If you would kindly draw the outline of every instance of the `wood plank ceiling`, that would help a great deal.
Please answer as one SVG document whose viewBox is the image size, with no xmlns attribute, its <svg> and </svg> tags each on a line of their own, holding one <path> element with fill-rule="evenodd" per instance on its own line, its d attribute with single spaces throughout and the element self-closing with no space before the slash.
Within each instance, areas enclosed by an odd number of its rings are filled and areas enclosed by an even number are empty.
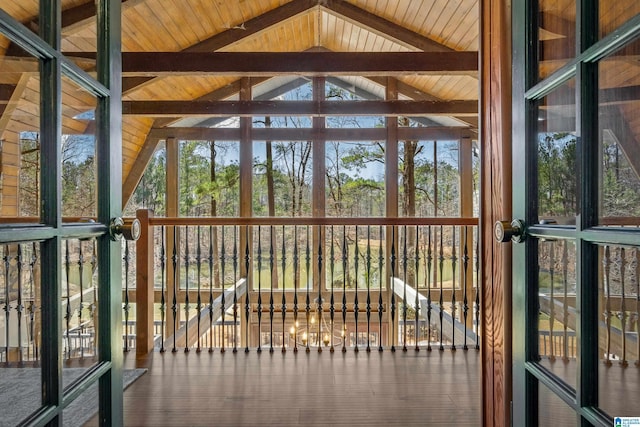
<svg viewBox="0 0 640 427">
<path fill-rule="evenodd" d="M 384 61 L 384 52 L 477 52 L 479 43 L 478 0 L 289 0 L 246 0 L 235 2 L 219 0 L 122 0 L 123 49 L 134 64 L 136 53 L 185 52 L 227 52 L 231 53 L 268 52 L 329 52 L 376 53 L 381 55 L 380 64 Z M 210 101 L 232 99 L 238 93 L 240 73 L 173 75 L 169 72 L 158 76 L 148 72 L 123 74 L 123 101 L 135 106 L 142 101 Z M 475 68 L 468 72 L 437 72 L 396 75 L 401 99 L 421 101 L 478 101 L 478 74 Z M 78 65 L 90 71 L 96 48 L 95 8 L 93 0 L 62 0 L 63 26 L 62 48 L 69 56 L 77 58 Z M 154 142 L 147 138 L 152 129 L 175 123 L 179 116 L 170 120 L 137 114 L 123 116 L 123 182 L 137 182 L 137 177 L 129 176 L 135 162 L 146 162 Z M 37 29 L 38 0 L 0 0 L 0 7 L 33 30 Z M 357 73 L 336 72 L 344 81 L 369 93 L 384 93 L 385 76 L 378 73 L 358 77 Z M 1 83 L 16 85 L 20 79 L 20 71 L 26 71 L 23 57 L 14 73 L 3 64 L 0 74 Z M 451 114 L 448 123 L 477 129 L 477 108 L 471 117 L 455 120 L 456 114 Z M 5 39 L 0 41 L 0 52 L 6 53 L 6 58 L 24 56 Z M 273 76 L 262 75 L 256 80 L 262 82 Z M 21 127 L 17 123 L 0 130 Z M 85 128 L 91 125 L 86 120 L 81 122 Z M 140 175 L 140 167 L 135 167 L 135 174 Z M 84 100 L 88 109 L 92 100 Z M 421 59 L 427 63 L 429 56 Z"/>
</svg>

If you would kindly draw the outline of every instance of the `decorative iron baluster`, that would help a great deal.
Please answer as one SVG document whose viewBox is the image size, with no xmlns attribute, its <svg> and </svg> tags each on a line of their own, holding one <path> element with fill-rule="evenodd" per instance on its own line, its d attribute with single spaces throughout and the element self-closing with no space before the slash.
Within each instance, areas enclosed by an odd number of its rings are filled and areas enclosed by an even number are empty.
<svg viewBox="0 0 640 427">
<path fill-rule="evenodd" d="M 626 270 L 626 255 L 624 247 L 619 247 L 619 254 L 620 260 L 618 264 L 619 268 L 619 274 L 621 286 L 621 300 L 620 309 L 618 312 L 618 317 L 621 326 L 622 342 L 622 357 L 619 362 L 624 367 L 628 366 L 627 355 L 627 350 L 626 327 L 627 323 L 626 300 L 626 294 L 625 290 L 626 284 L 625 276 Z"/>
<path fill-rule="evenodd" d="M 297 344 L 298 322 L 298 299 L 297 290 L 299 286 L 299 261 L 297 231 L 297 227 L 298 226 L 294 225 L 294 236 L 293 259 L 294 289 L 293 312 L 293 326 L 291 330 L 293 333 L 294 353 L 298 352 Z"/>
<path fill-rule="evenodd" d="M 237 240 L 237 226 L 233 226 L 233 253 L 232 257 L 233 263 L 233 287 L 234 285 L 233 294 L 233 337 L 233 354 L 237 353 L 237 332 L 238 310 L 237 287 L 237 273 L 238 263 Z"/>
<path fill-rule="evenodd" d="M 563 240 L 562 265 L 563 287 L 563 326 L 563 361 L 569 361 L 568 327 L 569 316 L 568 305 L 568 240 Z"/>
<path fill-rule="evenodd" d="M 81 358 L 84 358 L 84 345 L 83 341 L 84 331 L 84 326 L 82 316 L 82 311 L 84 308 L 84 282 L 83 278 L 84 274 L 84 266 L 83 243 L 82 241 L 79 241 L 79 255 L 78 262 L 79 276 L 80 298 L 77 316 L 78 318 L 78 334 L 80 345 Z M 127 259 L 125 267 L 127 274 L 129 270 L 129 261 Z M 131 255 L 127 253 L 126 256 L 128 257 Z M 129 302 L 127 299 L 127 304 Z"/>
<path fill-rule="evenodd" d="M 402 351 L 405 352 L 407 351 L 406 341 L 407 343 L 407 295 L 406 291 L 408 278 L 407 277 L 408 258 L 407 247 L 407 229 L 406 224 L 403 228 L 404 239 L 403 248 L 402 262 L 403 270 L 403 300 L 402 305 L 403 327 L 403 344 Z"/>
<path fill-rule="evenodd" d="M 605 309 L 603 313 L 605 324 L 606 325 L 605 364 L 611 365 L 610 355 L 611 345 L 611 314 L 610 291 L 610 249 L 607 244 L 604 248 L 604 256 L 602 261 L 603 265 L 604 282 L 605 300 Z"/>
<path fill-rule="evenodd" d="M 368 353 L 371 351 L 370 346 L 370 328 L 371 306 L 371 296 L 370 292 L 371 276 L 371 248 L 370 235 L 371 227 L 369 224 L 367 227 L 367 238 L 366 261 L 366 281 L 367 291 L 366 308 L 367 330 L 367 345 L 366 350 Z"/>
<path fill-rule="evenodd" d="M 225 292 L 225 283 L 226 277 L 225 273 L 226 259 L 225 234 L 225 228 L 223 224 L 221 227 L 221 240 L 220 259 L 221 281 L 221 318 L 222 322 L 221 333 L 221 345 L 220 352 L 225 354 L 225 333 L 226 329 L 225 318 L 226 307 Z"/>
<path fill-rule="evenodd" d="M 463 350 L 468 350 L 467 338 L 468 306 L 468 294 L 467 290 L 468 286 L 468 265 L 469 261 L 468 250 L 468 227 L 465 225 L 464 229 L 463 242 L 464 240 L 462 261 L 463 263 L 463 272 L 462 270 L 463 277 L 462 281 L 463 291 L 463 310 L 464 332 L 464 339 Z"/>
<path fill-rule="evenodd" d="M 378 318 L 379 322 L 378 339 L 378 351 L 381 352 L 383 351 L 382 340 L 382 322 L 384 309 L 383 296 L 382 298 L 383 288 L 383 268 L 384 258 L 382 244 L 383 231 L 383 227 L 379 225 L 379 238 L 378 259 L 379 279 Z"/>
<path fill-rule="evenodd" d="M 445 260 L 443 248 L 443 238 L 444 234 L 443 231 L 443 227 L 441 224 L 440 228 L 439 253 L 439 282 L 440 286 L 439 307 L 440 332 L 439 337 L 439 350 L 444 352 L 443 337 L 443 317 L 444 313 L 443 288 L 443 280 L 444 262 Z"/>
<path fill-rule="evenodd" d="M 427 283 L 427 332 L 428 336 L 427 343 L 427 351 L 432 351 L 431 341 L 432 335 L 432 325 L 431 321 L 432 315 L 432 295 L 431 293 L 433 285 L 432 278 L 432 266 L 433 261 L 432 242 L 432 230 L 431 226 L 428 226 L 427 254 L 426 255 L 425 269 L 426 269 L 425 279 Z"/>
<path fill-rule="evenodd" d="M 185 225 L 185 253 L 184 257 L 185 265 L 185 298 L 184 302 L 185 320 L 185 347 L 184 352 L 187 353 L 189 352 L 189 341 L 188 337 L 189 325 L 189 314 L 190 306 L 189 293 L 190 289 L 189 276 L 190 259 L 189 246 L 189 227 Z"/>
<path fill-rule="evenodd" d="M 270 292 L 269 307 L 270 329 L 270 346 L 269 350 L 272 354 L 274 351 L 273 341 L 274 337 L 273 327 L 274 309 L 274 305 L 273 288 L 275 284 L 273 282 L 274 258 L 274 251 L 275 251 L 273 243 L 274 243 L 273 226 L 270 226 L 270 236 L 269 257 L 270 269 L 269 267 L 270 275 Z M 261 275 L 261 270 L 259 267 L 259 272 Z"/>
<path fill-rule="evenodd" d="M 247 276 L 246 278 L 247 282 L 247 291 L 245 297 L 245 315 L 246 319 L 245 326 L 246 344 L 245 349 L 245 353 L 249 353 L 249 347 L 250 341 L 249 332 L 250 310 L 250 298 L 249 285 L 250 263 L 249 240 L 249 228 L 250 227 L 246 226 L 245 234 L 247 238 L 246 237 L 245 252 L 245 269 Z"/>
<path fill-rule="evenodd" d="M 555 341 L 554 337 L 555 315 L 555 297 L 554 293 L 555 275 L 555 240 L 549 240 L 549 266 L 550 288 L 550 298 L 549 321 L 550 350 L 551 352 L 549 358 L 551 361 L 555 360 Z"/>
<path fill-rule="evenodd" d="M 165 336 L 165 320 L 166 301 L 165 297 L 166 287 L 166 260 L 165 237 L 165 233 L 166 231 L 165 226 L 162 226 L 160 231 L 161 235 L 160 261 L 161 277 L 161 301 L 160 305 L 161 327 L 161 331 L 160 352 L 164 353 L 166 350 L 164 346 Z"/>
<path fill-rule="evenodd" d="M 125 335 L 124 352 L 129 352 L 129 314 L 130 310 L 129 291 L 129 248 L 128 241 L 124 240 L 125 249 L 123 257 L 124 265 L 125 292 L 123 309 L 124 313 L 125 327 Z"/>
<path fill-rule="evenodd" d="M 318 330 L 317 334 L 318 348 L 318 353 L 322 353 L 322 345 L 321 341 L 323 338 L 321 335 L 322 322 L 323 318 L 323 305 L 321 280 L 322 274 L 322 264 L 323 259 L 322 254 L 322 245 L 321 240 L 322 239 L 318 238 L 318 281 L 317 279 L 318 287 L 318 302 L 317 306 L 318 314 Z M 319 228 L 318 229 L 319 238 L 322 234 Z"/>
<path fill-rule="evenodd" d="M 27 308 L 29 315 L 29 341 L 33 347 L 33 358 L 28 349 L 28 358 L 38 360 L 38 340 L 35 334 L 35 314 L 37 307 L 35 303 L 36 299 L 35 292 L 35 266 L 38 261 L 37 250 L 38 246 L 34 241 L 32 244 L 32 251 L 29 263 L 30 276 L 29 287 L 29 304 Z"/>
<path fill-rule="evenodd" d="M 636 344 L 637 344 L 636 353 L 637 358 L 635 362 L 635 366 L 640 366 L 640 248 L 636 247 L 634 249 L 635 256 L 634 260 L 635 266 L 635 293 L 636 297 L 634 317 L 636 325 L 636 331 L 637 335 Z"/>
<path fill-rule="evenodd" d="M 70 333 L 71 311 L 71 302 L 70 279 L 70 267 L 71 263 L 70 258 L 69 242 L 68 238 L 65 242 L 65 262 L 66 284 L 66 305 L 65 316 L 64 316 L 66 324 L 66 334 L 67 348 L 66 355 L 67 359 L 71 359 L 71 338 Z"/>
<path fill-rule="evenodd" d="M 257 306 L 258 328 L 258 343 L 257 352 L 260 353 L 262 352 L 261 346 L 262 342 L 262 330 L 261 326 L 262 310 L 261 282 L 262 270 L 262 259 L 261 236 L 261 226 L 258 226 L 258 248 L 257 253 L 258 275 L 258 289 Z M 249 272 L 246 273 L 249 274 Z"/>
<path fill-rule="evenodd" d="M 22 252 L 22 244 L 17 244 L 17 256 L 16 260 L 17 274 L 17 299 L 15 308 L 17 316 L 17 330 L 19 362 L 22 363 L 23 361 L 22 342 L 22 313 L 23 309 L 22 292 L 22 267 L 23 263 Z M 4 285 L 8 286 L 8 282 Z"/>
<path fill-rule="evenodd" d="M 355 286 L 354 304 L 353 307 L 354 314 L 355 334 L 355 344 L 354 351 L 359 353 L 358 340 L 359 342 L 358 325 L 359 306 L 358 295 L 358 290 L 359 268 L 359 254 L 358 231 L 358 227 L 356 224 L 355 229 L 355 245 L 354 264 Z"/>
<path fill-rule="evenodd" d="M 419 228 L 416 224 L 415 233 L 414 252 L 415 258 L 414 263 L 415 261 L 414 269 L 415 273 L 414 280 L 414 285 L 416 293 L 415 298 L 415 346 L 414 351 L 420 351 L 419 342 L 420 335 L 419 318 L 420 309 L 419 300 L 419 285 L 418 287 L 419 279 L 419 263 L 420 259 L 419 254 Z"/>
<path fill-rule="evenodd" d="M 209 225 L 209 229 L 208 256 L 207 260 L 209 273 L 209 304 L 208 308 L 209 314 L 209 348 L 208 350 L 210 354 L 214 351 L 214 327 L 213 322 L 214 302 L 213 289 L 215 285 L 214 260 L 214 237 L 213 226 Z M 217 238 L 217 234 L 216 232 L 215 238 Z"/>
<path fill-rule="evenodd" d="M 456 267 L 457 263 L 456 244 L 456 226 L 452 226 L 452 253 L 451 257 L 452 279 L 452 302 L 451 306 L 452 326 L 452 340 L 451 351 L 456 351 L 455 336 L 455 323 L 457 319 L 456 284 Z"/>
<path fill-rule="evenodd" d="M 5 355 L 9 355 L 10 333 L 10 312 L 11 308 L 10 303 L 10 288 L 9 283 L 10 271 L 10 267 L 9 246 L 5 244 L 4 249 L 3 259 L 4 265 L 4 274 L 5 296 L 4 300 L 5 322 Z"/>
<path fill-rule="evenodd" d="M 201 352 L 201 343 L 202 339 L 200 323 L 202 309 L 201 286 L 201 269 L 202 263 L 201 240 L 201 227 L 197 225 L 196 230 L 197 241 L 196 248 L 196 259 L 197 281 L 197 299 L 196 303 L 197 321 L 197 345 L 196 352 L 199 353 Z"/>
<path fill-rule="evenodd" d="M 391 349 L 392 353 L 396 351 L 395 344 L 395 339 L 397 331 L 395 320 L 396 308 L 395 291 L 394 286 L 391 286 Z M 395 278 L 396 257 L 395 238 L 395 226 L 392 227 L 391 251 L 390 258 L 391 278 L 392 282 Z"/>
<path fill-rule="evenodd" d="M 480 349 L 480 277 L 479 270 L 480 272 L 479 243 L 479 236 L 476 234 L 475 257 L 476 286 L 475 303 L 475 311 L 476 333 L 476 342 L 475 349 L 478 350 Z"/>
<path fill-rule="evenodd" d="M 176 342 L 176 338 L 178 318 L 178 302 L 177 297 L 178 285 L 178 281 L 179 275 L 177 270 L 178 258 L 177 245 L 178 247 L 177 236 L 177 227 L 173 225 L 173 241 L 172 256 L 173 278 L 173 290 L 172 303 L 173 325 L 173 344 L 172 351 L 173 353 L 177 352 Z"/>
<path fill-rule="evenodd" d="M 97 308 L 97 302 L 98 298 L 97 293 L 97 287 L 94 281 L 94 277 L 96 277 L 97 267 L 98 269 L 97 244 L 97 240 L 93 238 L 92 243 L 91 267 L 92 275 L 91 284 L 92 282 L 93 296 L 92 303 L 90 306 L 90 311 L 89 315 L 90 319 L 90 322 L 95 329 L 95 312 Z M 93 346 L 92 350 L 95 355 L 97 352 L 97 340 L 93 339 Z"/>
<path fill-rule="evenodd" d="M 282 256 L 281 254 L 282 262 L 282 298 L 281 302 L 282 324 L 282 353 L 286 352 L 285 344 L 286 342 L 285 338 L 286 330 L 285 326 L 286 314 L 287 307 L 286 306 L 286 298 L 285 294 L 286 289 L 285 278 L 286 260 L 285 241 L 285 227 L 283 224 L 282 229 Z"/>
<path fill-rule="evenodd" d="M 333 353 L 334 351 L 334 330 L 335 308 L 334 283 L 335 256 L 334 241 L 334 227 L 335 226 L 331 225 L 331 235 L 330 258 L 331 261 L 330 266 L 330 352 Z"/>
<path fill-rule="evenodd" d="M 306 313 L 306 327 L 305 331 L 303 335 L 303 343 L 306 348 L 305 352 L 309 353 L 310 351 L 309 345 L 310 337 L 308 333 L 310 330 L 309 326 L 310 324 L 310 283 L 310 266 L 311 258 L 309 240 L 310 235 L 309 230 L 309 224 L 306 227 L 306 268 L 306 305 L 305 309 Z"/>
<path fill-rule="evenodd" d="M 342 307 L 342 319 L 343 323 L 342 328 L 342 353 L 346 352 L 347 329 L 346 326 L 347 309 L 346 294 L 347 272 L 347 268 L 348 250 L 346 238 L 346 226 L 343 226 L 343 237 L 342 256 L 343 278 L 343 284 Z"/>
</svg>

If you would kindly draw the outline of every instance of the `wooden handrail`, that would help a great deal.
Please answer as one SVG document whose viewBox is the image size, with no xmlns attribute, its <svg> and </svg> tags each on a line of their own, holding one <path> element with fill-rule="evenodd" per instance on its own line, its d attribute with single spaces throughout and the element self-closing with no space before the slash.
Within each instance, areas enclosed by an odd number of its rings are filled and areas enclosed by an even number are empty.
<svg viewBox="0 0 640 427">
<path fill-rule="evenodd" d="M 257 217 L 248 218 L 228 217 L 155 217 L 149 219 L 149 224 L 153 226 L 185 226 L 228 225 L 253 226 L 264 225 L 309 225 L 316 226 L 339 225 L 389 226 L 444 225 L 478 226 L 478 218 L 442 217 L 398 217 L 394 218 L 382 217 L 378 218 L 348 217 Z"/>
</svg>

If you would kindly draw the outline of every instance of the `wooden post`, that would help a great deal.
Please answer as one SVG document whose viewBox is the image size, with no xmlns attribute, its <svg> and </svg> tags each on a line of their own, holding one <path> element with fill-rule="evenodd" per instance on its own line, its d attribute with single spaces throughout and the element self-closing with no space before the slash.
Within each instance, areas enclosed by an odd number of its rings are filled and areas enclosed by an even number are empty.
<svg viewBox="0 0 640 427">
<path fill-rule="evenodd" d="M 154 345 L 154 255 L 154 228 L 149 224 L 149 220 L 153 215 L 153 211 L 146 209 L 138 209 L 136 215 L 141 224 L 141 233 L 140 237 L 136 243 L 136 355 L 141 356 L 145 355 L 153 351 Z"/>
<path fill-rule="evenodd" d="M 385 148 L 385 180 L 386 218 L 398 218 L 398 119 L 396 116 L 386 117 L 386 122 L 387 136 Z M 393 290 L 391 283 L 392 265 L 391 255 L 392 244 L 395 249 L 395 254 L 396 260 L 393 264 L 397 276 L 398 238 L 397 228 L 392 226 L 386 226 L 386 282 L 387 302 L 389 309 L 387 309 L 387 319 L 389 327 L 389 338 L 388 345 L 396 345 L 398 341 L 398 300 L 395 301 L 395 321 L 391 323 L 391 313 L 390 306 Z M 387 78 L 386 97 L 387 100 L 394 100 L 398 99 L 397 81 L 395 78 Z"/>
<path fill-rule="evenodd" d="M 511 220 L 511 113 L 512 109 L 511 82 L 512 61 L 511 56 L 511 0 L 482 0 L 481 6 L 481 101 L 480 110 L 484 113 L 481 118 L 481 202 L 480 219 L 482 274 L 481 327 L 483 426 L 510 426 L 510 405 L 512 394 L 511 284 L 511 245 L 496 244 L 493 237 L 493 225 L 496 220 Z"/>
</svg>

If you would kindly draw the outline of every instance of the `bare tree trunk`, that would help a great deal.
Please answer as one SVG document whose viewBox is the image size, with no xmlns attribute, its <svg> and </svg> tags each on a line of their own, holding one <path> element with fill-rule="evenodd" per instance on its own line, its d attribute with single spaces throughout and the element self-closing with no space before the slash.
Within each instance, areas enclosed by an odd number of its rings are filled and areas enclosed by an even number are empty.
<svg viewBox="0 0 640 427">
<path fill-rule="evenodd" d="M 406 140 L 404 143 L 404 155 L 402 172 L 403 190 L 403 211 L 405 216 L 410 217 L 414 217 L 416 213 L 416 196 L 415 173 L 415 159 L 419 146 L 419 142 L 414 140 Z M 408 227 L 405 234 L 407 253 L 403 254 L 403 261 L 407 263 L 406 269 L 407 273 L 404 279 L 408 284 L 414 284 L 416 279 L 415 265 L 416 241 L 416 232 L 414 227 Z M 408 118 L 401 118 L 406 122 L 404 125 L 408 125 Z"/>
<path fill-rule="evenodd" d="M 271 218 L 275 216 L 275 201 L 273 167 L 273 156 L 272 141 L 266 141 L 266 171 L 268 206 L 268 214 Z M 270 235 L 270 244 L 273 248 L 274 266 L 271 278 L 273 289 L 278 289 L 278 273 L 277 240 L 273 232 Z M 265 128 L 271 128 L 271 120 L 268 115 L 265 119 Z"/>
<path fill-rule="evenodd" d="M 219 288 L 221 284 L 219 273 L 219 265 L 218 261 L 219 257 L 218 250 L 218 230 L 215 226 L 212 231 L 212 239 L 213 237 L 212 247 L 213 259 L 209 261 L 213 263 L 213 271 L 214 277 L 212 281 L 215 288 Z M 216 173 L 215 169 L 216 163 L 216 158 L 215 141 L 210 141 L 210 179 L 213 184 L 216 180 Z M 217 216 L 217 199 L 212 194 L 211 201 L 211 216 L 213 217 Z"/>
</svg>

